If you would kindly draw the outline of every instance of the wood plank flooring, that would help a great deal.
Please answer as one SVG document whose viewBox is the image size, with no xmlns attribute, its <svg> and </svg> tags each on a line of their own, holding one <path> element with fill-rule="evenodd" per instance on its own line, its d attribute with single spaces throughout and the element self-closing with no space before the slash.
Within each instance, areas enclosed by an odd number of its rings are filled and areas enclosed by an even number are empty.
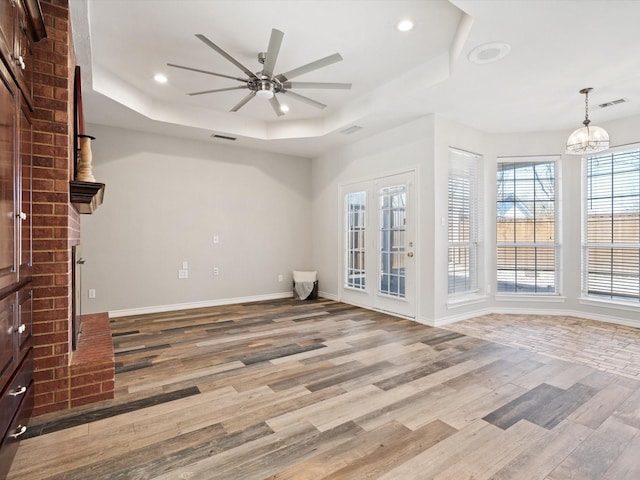
<svg viewBox="0 0 640 480">
<path fill-rule="evenodd" d="M 257 480 L 368 479 L 400 480 L 425 479 L 601 479 L 640 479 L 640 379 L 618 374 L 448 330 L 439 329 L 321 298 L 315 301 L 282 300 L 123 318 L 111 321 L 116 355 L 116 398 L 91 407 L 33 419 L 9 473 L 8 480 L 193 479 Z"/>
</svg>

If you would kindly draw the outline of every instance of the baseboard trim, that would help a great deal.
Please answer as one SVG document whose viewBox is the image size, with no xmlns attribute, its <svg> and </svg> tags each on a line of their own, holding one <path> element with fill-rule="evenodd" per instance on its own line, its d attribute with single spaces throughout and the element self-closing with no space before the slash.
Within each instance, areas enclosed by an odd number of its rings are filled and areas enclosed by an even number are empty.
<svg viewBox="0 0 640 480">
<path fill-rule="evenodd" d="M 115 318 L 129 316 L 160 313 L 164 312 L 238 304 L 289 298 L 293 297 L 293 292 L 282 292 L 278 293 L 244 297 L 240 297 L 176 304 L 164 305 L 127 309 L 109 311 L 109 318 Z M 475 317 L 493 313 L 518 314 L 531 313 L 531 308 L 506 307 L 490 307 L 479 310 L 462 314 L 437 319 L 422 317 L 417 317 L 411 320 L 421 324 L 433 327 L 438 327 Z M 631 327 L 640 328 L 640 322 L 619 317 L 589 313 L 577 310 L 551 309 L 536 309 L 536 313 L 544 315 L 569 316 Z M 319 296 L 328 300 L 339 301 L 337 295 L 320 291 Z M 365 309 L 369 307 L 349 302 L 345 302 Z"/>
<path fill-rule="evenodd" d="M 109 311 L 109 318 L 115 318 L 129 316 L 160 313 L 172 311 L 211 307 L 228 305 L 242 303 L 247 303 L 272 300 L 288 298 L 294 297 L 292 292 L 283 292 L 278 293 L 244 297 L 238 297 L 222 299 L 193 302 L 178 304 L 162 305 Z"/>
<path fill-rule="evenodd" d="M 319 291 L 318 295 L 323 298 L 325 298 L 329 300 L 338 301 L 338 296 L 327 292 Z"/>
<path fill-rule="evenodd" d="M 629 327 L 640 328 L 640 322 L 619 317 L 604 315 L 576 310 L 535 309 L 533 313 L 530 308 L 526 309 L 522 308 L 497 308 L 487 313 L 508 314 L 528 314 L 535 313 L 540 315 L 561 316 L 568 316 L 575 317 L 587 320 L 591 320 Z"/>
</svg>

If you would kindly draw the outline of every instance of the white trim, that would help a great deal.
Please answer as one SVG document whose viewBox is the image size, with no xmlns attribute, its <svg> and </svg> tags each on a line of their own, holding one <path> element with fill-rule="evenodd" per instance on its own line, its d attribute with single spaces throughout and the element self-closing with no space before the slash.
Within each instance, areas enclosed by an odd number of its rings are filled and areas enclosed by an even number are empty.
<svg viewBox="0 0 640 480">
<path fill-rule="evenodd" d="M 448 309 L 453 309 L 474 304 L 486 302 L 490 298 L 486 295 L 480 294 L 473 295 L 468 295 L 457 297 L 449 297 L 446 305 Z"/>
<path fill-rule="evenodd" d="M 640 312 L 640 304 L 631 304 L 619 301 L 612 300 L 606 299 L 599 299 L 591 297 L 580 297 L 578 300 L 579 303 L 585 305 L 599 307 L 603 308 L 614 309 L 633 312 Z"/>
<path fill-rule="evenodd" d="M 580 318 L 588 320 L 599 321 L 619 325 L 640 328 L 640 321 L 633 320 L 605 315 L 601 315 L 574 310 L 541 309 L 537 309 L 533 313 L 530 308 L 498 308 L 488 313 L 505 314 L 534 314 L 554 316 L 568 316 Z M 480 312 L 477 316 L 481 316 Z"/>
<path fill-rule="evenodd" d="M 440 327 L 445 325 L 472 318 L 492 313 L 494 311 L 490 308 L 486 308 L 481 310 L 476 310 L 472 312 L 468 312 L 457 315 L 454 315 L 438 319 L 432 322 L 432 326 L 436 327 Z"/>
<path fill-rule="evenodd" d="M 188 309 L 202 308 L 289 298 L 293 297 L 293 292 L 282 292 L 280 293 L 242 297 L 167 305 L 109 311 L 109 318 L 115 318 L 136 315 L 159 313 Z M 342 302 L 369 310 L 411 320 L 417 323 L 432 327 L 440 327 L 460 321 L 493 313 L 500 314 L 532 314 L 531 307 L 507 307 L 499 308 L 491 307 L 442 318 L 436 320 L 422 316 L 414 318 L 407 317 L 382 310 L 370 308 L 350 302 Z M 533 313 L 541 315 L 562 316 L 569 316 L 631 327 L 640 328 L 640 321 L 573 310 L 543 309 L 536 309 Z M 622 310 L 636 311 L 639 309 L 618 304 L 610 305 L 612 302 L 593 301 L 585 299 L 578 299 L 581 304 L 613 308 L 618 308 Z M 326 292 L 319 292 L 320 297 L 339 302 L 337 295 Z"/>
<path fill-rule="evenodd" d="M 568 315 L 589 320 L 600 321 L 613 324 L 626 326 L 631 327 L 640 328 L 640 320 L 634 320 L 617 317 L 613 317 L 606 315 L 602 315 L 594 314 L 577 311 L 572 311 L 565 314 Z"/>
<path fill-rule="evenodd" d="M 555 154 L 549 155 L 534 155 L 512 156 L 500 156 L 496 157 L 497 163 L 522 163 L 543 162 L 558 161 L 561 157 L 561 155 Z"/>
<path fill-rule="evenodd" d="M 495 300 L 499 302 L 505 301 L 506 302 L 510 301 L 522 303 L 523 302 L 550 302 L 563 303 L 566 301 L 567 297 L 559 295 L 546 295 L 532 294 L 528 295 L 522 294 L 515 294 L 511 295 L 507 294 L 500 294 L 495 296 Z"/>
<path fill-rule="evenodd" d="M 336 301 L 340 301 L 337 294 L 328 293 L 328 292 L 319 291 L 318 294 L 319 297 L 325 298 L 329 300 Z"/>
<path fill-rule="evenodd" d="M 115 318 L 136 315 L 150 314 L 189 309 L 202 308 L 253 302 L 281 299 L 293 297 L 293 292 L 281 292 L 279 293 L 269 294 L 246 297 L 238 297 L 223 299 L 184 303 L 180 304 L 161 305 L 155 306 L 116 310 L 109 312 L 109 318 Z"/>
</svg>

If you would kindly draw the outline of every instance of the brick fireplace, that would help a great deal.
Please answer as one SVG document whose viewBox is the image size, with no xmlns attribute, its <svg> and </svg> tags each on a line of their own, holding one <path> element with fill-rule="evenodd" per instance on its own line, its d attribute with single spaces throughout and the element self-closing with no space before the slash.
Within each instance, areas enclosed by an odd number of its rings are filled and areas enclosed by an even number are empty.
<svg viewBox="0 0 640 480">
<path fill-rule="evenodd" d="M 33 223 L 35 379 L 35 399 L 34 416 L 111 398 L 114 394 L 114 358 L 107 313 L 83 318 L 83 332 L 76 351 L 72 351 L 72 247 L 80 243 L 80 214 L 70 202 L 69 182 L 73 174 L 74 131 L 73 126 L 73 87 L 75 60 L 67 0 L 40 0 L 47 30 L 47 38 L 33 46 L 33 89 L 35 108 L 33 115 Z"/>
</svg>

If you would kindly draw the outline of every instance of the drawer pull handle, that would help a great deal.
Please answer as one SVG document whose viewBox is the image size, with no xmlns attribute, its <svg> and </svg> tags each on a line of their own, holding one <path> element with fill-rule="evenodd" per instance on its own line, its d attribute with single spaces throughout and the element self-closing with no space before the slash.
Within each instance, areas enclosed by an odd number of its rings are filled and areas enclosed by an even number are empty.
<svg viewBox="0 0 640 480">
<path fill-rule="evenodd" d="M 23 426 L 18 426 L 15 433 L 9 435 L 11 438 L 16 439 L 21 436 L 26 432 L 27 428 L 25 425 L 21 425 Z"/>
<path fill-rule="evenodd" d="M 27 389 L 28 388 L 24 386 L 20 386 L 18 389 L 13 391 L 9 392 L 9 395 L 16 397 L 21 395 L 25 393 Z"/>
<path fill-rule="evenodd" d="M 25 324 L 21 324 L 18 329 L 18 333 L 22 334 L 23 333 L 26 331 L 26 326 Z"/>
</svg>

